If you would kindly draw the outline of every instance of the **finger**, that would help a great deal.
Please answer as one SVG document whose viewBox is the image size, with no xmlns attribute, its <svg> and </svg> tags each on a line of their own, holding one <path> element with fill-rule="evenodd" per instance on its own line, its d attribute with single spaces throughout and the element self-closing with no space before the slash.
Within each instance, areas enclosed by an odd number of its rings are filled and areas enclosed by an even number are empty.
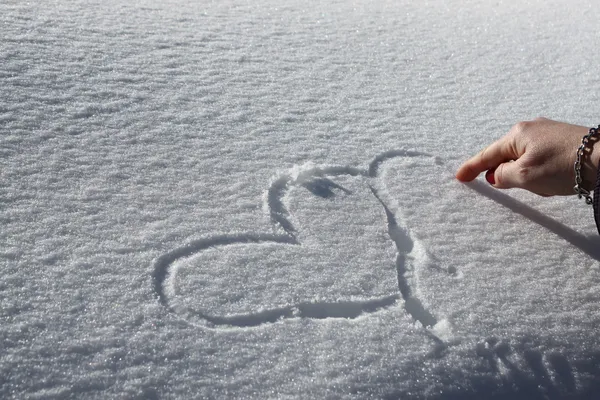
<svg viewBox="0 0 600 400">
<path fill-rule="evenodd" d="M 523 175 L 519 172 L 522 170 L 521 162 L 519 160 L 512 162 L 508 162 L 500 164 L 493 172 L 493 186 L 500 189 L 519 188 L 523 188 L 525 183 L 523 179 Z"/>
<path fill-rule="evenodd" d="M 516 149 L 513 136 L 506 136 L 492 144 L 460 166 L 456 173 L 456 178 L 463 182 L 473 181 L 481 172 L 488 170 L 497 168 L 501 164 L 505 162 L 518 159 L 521 156 Z"/>
</svg>

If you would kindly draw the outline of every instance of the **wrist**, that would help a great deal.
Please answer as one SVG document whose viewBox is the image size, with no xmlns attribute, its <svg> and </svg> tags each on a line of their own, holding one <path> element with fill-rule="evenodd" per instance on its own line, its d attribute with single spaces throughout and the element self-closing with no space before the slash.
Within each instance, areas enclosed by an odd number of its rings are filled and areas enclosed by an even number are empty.
<svg viewBox="0 0 600 400">
<path fill-rule="evenodd" d="M 591 193 L 595 189 L 597 182 L 598 168 L 600 164 L 600 131 L 590 138 L 583 155 L 581 163 L 582 187 Z"/>
</svg>

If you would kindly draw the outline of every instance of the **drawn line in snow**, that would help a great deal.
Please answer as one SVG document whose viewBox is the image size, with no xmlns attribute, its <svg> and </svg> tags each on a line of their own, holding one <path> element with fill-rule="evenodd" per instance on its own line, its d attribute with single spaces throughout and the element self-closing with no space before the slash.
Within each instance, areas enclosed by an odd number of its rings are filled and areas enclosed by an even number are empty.
<svg viewBox="0 0 600 400">
<path fill-rule="evenodd" d="M 163 286 L 167 280 L 170 268 L 174 262 L 180 259 L 192 256 L 206 249 L 210 248 L 235 244 L 244 244 L 268 242 L 287 244 L 298 244 L 294 237 L 285 235 L 261 234 L 245 233 L 247 234 L 227 235 L 219 235 L 212 237 L 195 240 L 171 251 L 157 258 L 154 263 L 154 272 L 152 277 L 155 291 L 158 295 L 159 302 L 164 306 L 169 307 L 169 302 Z"/>
<path fill-rule="evenodd" d="M 395 244 L 397 248 L 396 268 L 397 272 L 398 288 L 404 300 L 404 307 L 407 312 L 424 327 L 431 327 L 437 324 L 437 319 L 426 309 L 418 298 L 414 297 L 406 275 L 407 273 L 407 263 L 409 255 L 414 247 L 414 243 L 410 236 L 409 232 L 399 226 L 394 215 L 387 206 L 381 199 L 374 187 L 370 187 L 373 194 L 383 207 L 387 218 L 388 228 L 388 233 L 391 239 Z"/>
<path fill-rule="evenodd" d="M 382 163 L 386 161 L 394 158 L 403 157 L 428 157 L 433 158 L 433 156 L 429 154 L 421 152 L 416 151 L 406 150 L 398 149 L 400 150 L 390 150 L 380 154 L 375 157 L 373 161 L 369 165 L 367 174 L 370 178 L 376 178 L 378 173 L 379 167 Z M 440 161 L 439 158 L 435 157 L 435 162 L 439 164 Z"/>
<path fill-rule="evenodd" d="M 292 185 L 303 186 L 316 195 L 324 198 L 335 196 L 334 189 L 349 193 L 347 189 L 335 183 L 330 177 L 341 176 L 360 176 L 366 179 L 376 179 L 380 165 L 390 159 L 400 157 L 433 157 L 428 154 L 414 151 L 394 150 L 380 154 L 371 162 L 366 170 L 347 166 L 321 166 L 283 175 L 274 180 L 267 192 L 266 202 L 270 218 L 275 227 L 283 230 L 283 234 L 269 234 L 251 233 L 231 235 L 219 235 L 192 241 L 157 258 L 154 263 L 153 285 L 160 303 L 176 314 L 187 314 L 202 319 L 214 327 L 254 327 L 291 318 L 356 318 L 364 314 L 376 312 L 394 305 L 402 298 L 406 312 L 425 328 L 433 327 L 437 323 L 437 319 L 412 292 L 407 272 L 415 273 L 414 268 L 422 254 L 412 254 L 415 243 L 408 229 L 398 223 L 398 219 L 383 200 L 377 189 L 368 184 L 373 195 L 383 207 L 387 219 L 388 233 L 397 250 L 397 257 L 395 262 L 399 293 L 382 297 L 358 301 L 343 300 L 336 302 L 306 302 L 239 315 L 217 316 L 193 310 L 178 310 L 170 304 L 168 286 L 174 284 L 176 271 L 172 266 L 178 260 L 193 256 L 209 248 L 238 244 L 247 244 L 274 243 L 301 246 L 297 238 L 297 230 L 290 220 L 290 213 L 284 203 L 284 196 Z M 432 331 L 426 329 L 427 334 L 438 343 L 444 343 Z"/>
<path fill-rule="evenodd" d="M 283 319 L 296 318 L 310 318 L 314 319 L 341 318 L 351 319 L 356 318 L 365 313 L 371 313 L 396 304 L 399 297 L 398 295 L 391 295 L 383 298 L 361 301 L 320 302 L 316 303 L 304 302 L 291 306 L 269 309 L 253 313 L 227 316 L 212 316 L 201 313 L 195 310 L 188 310 L 188 313 L 195 317 L 199 317 L 216 326 L 225 326 L 245 328 L 254 327 L 269 323 L 273 323 Z"/>
</svg>

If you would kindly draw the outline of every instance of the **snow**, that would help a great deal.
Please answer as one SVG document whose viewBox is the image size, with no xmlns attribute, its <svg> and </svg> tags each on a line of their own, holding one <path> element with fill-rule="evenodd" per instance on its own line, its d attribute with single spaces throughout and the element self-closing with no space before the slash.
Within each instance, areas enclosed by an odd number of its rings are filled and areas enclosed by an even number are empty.
<svg viewBox="0 0 600 400">
<path fill-rule="evenodd" d="M 600 244 L 590 208 L 575 198 L 541 198 L 517 190 L 497 191 L 481 180 L 463 186 L 452 177 L 460 162 L 504 133 L 517 121 L 543 116 L 589 126 L 598 125 L 597 23 L 600 10 L 594 2 L 581 0 L 429 1 L 226 1 L 143 0 L 135 2 L 64 0 L 33 2 L 10 0 L 0 3 L 0 398 L 278 398 L 583 399 L 600 397 Z"/>
</svg>

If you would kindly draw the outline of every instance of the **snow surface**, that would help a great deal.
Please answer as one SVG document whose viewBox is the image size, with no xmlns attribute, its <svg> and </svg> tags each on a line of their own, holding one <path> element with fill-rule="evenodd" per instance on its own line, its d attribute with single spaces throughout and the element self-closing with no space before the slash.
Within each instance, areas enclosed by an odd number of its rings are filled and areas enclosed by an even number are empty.
<svg viewBox="0 0 600 400">
<path fill-rule="evenodd" d="M 460 162 L 520 121 L 541 115 L 590 126 L 599 123 L 600 80 L 598 55 L 600 8 L 596 2 L 579 0 L 409 1 L 141 0 L 134 2 L 63 0 L 31 2 L 3 0 L 0 9 L 0 398 L 349 398 L 514 399 L 600 398 L 600 245 L 589 208 L 575 198 L 542 199 L 520 191 L 495 191 L 482 181 L 463 186 L 452 177 Z"/>
</svg>

